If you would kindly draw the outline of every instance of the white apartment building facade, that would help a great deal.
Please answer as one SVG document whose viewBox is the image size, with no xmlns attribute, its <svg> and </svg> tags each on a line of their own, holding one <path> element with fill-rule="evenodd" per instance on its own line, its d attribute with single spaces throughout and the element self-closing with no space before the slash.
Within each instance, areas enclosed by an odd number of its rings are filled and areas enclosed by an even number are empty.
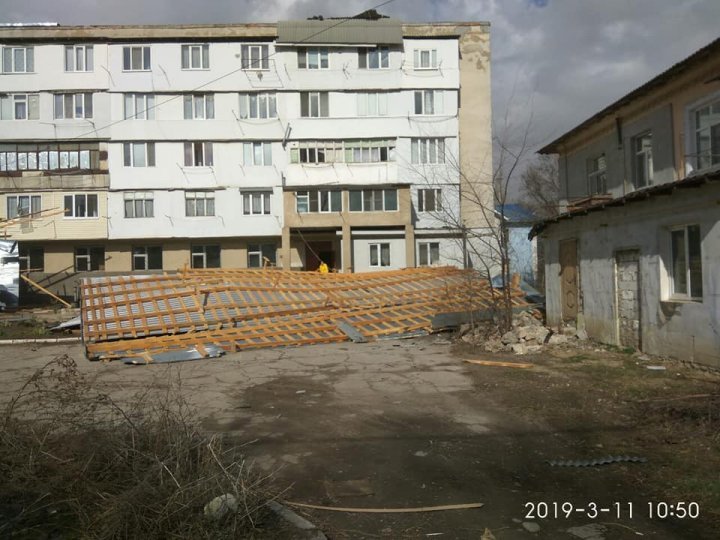
<svg viewBox="0 0 720 540">
<path fill-rule="evenodd" d="M 19 243 L 21 265 L 38 282 L 61 295 L 73 297 L 77 278 L 87 272 L 144 272 L 193 267 L 243 268 L 273 264 L 283 268 L 314 270 L 321 261 L 340 271 L 368 271 L 434 264 L 463 264 L 462 229 L 484 227 L 462 196 L 464 189 L 491 194 L 489 62 L 489 26 L 485 23 L 404 24 L 393 19 L 284 21 L 277 24 L 95 27 L 33 26 L 0 28 L 0 199 L 1 234 Z"/>
</svg>

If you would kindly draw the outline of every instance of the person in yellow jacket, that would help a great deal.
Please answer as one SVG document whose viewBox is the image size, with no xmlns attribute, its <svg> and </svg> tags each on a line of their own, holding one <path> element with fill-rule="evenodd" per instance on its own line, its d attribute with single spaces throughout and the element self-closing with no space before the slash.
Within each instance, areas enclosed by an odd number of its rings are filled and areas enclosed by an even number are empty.
<svg viewBox="0 0 720 540">
<path fill-rule="evenodd" d="M 326 274 L 329 273 L 329 269 L 326 263 L 322 261 L 321 261 L 319 266 L 318 267 L 317 271 L 322 274 Z"/>
</svg>

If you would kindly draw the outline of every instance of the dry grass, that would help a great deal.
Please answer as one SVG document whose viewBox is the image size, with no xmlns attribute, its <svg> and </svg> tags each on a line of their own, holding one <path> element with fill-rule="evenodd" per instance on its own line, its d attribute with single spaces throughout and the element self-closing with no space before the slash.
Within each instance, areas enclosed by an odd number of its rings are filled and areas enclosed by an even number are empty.
<svg viewBox="0 0 720 540">
<path fill-rule="evenodd" d="M 233 449 L 225 448 L 221 439 L 201 432 L 192 410 L 182 396 L 179 379 L 151 385 L 122 403 L 118 403 L 81 374 L 71 358 L 62 355 L 34 374 L 7 406 L 0 428 L 0 537 L 62 537 L 103 539 L 118 538 L 235 538 L 249 536 L 268 499 L 268 478 L 253 473 Z M 232 494 L 238 502 L 237 510 L 219 519 L 205 517 L 203 507 L 212 499 L 222 494 Z"/>
</svg>

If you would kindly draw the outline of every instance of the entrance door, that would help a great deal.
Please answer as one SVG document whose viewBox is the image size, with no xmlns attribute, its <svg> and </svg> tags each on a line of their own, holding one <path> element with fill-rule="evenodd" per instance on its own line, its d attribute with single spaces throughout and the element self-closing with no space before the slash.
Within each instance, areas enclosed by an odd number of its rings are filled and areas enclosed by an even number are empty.
<svg viewBox="0 0 720 540">
<path fill-rule="evenodd" d="M 575 239 L 561 241 L 559 245 L 560 274 L 561 280 L 562 312 L 562 317 L 563 321 L 575 321 L 578 313 L 578 293 L 577 270 L 577 241 Z"/>
<path fill-rule="evenodd" d="M 335 254 L 332 241 L 322 241 L 320 242 L 308 242 L 305 251 L 305 270 L 312 271 L 317 270 L 322 260 L 330 269 L 335 268 Z"/>
<path fill-rule="evenodd" d="M 616 283 L 616 310 L 618 321 L 618 329 L 619 343 L 624 347 L 630 347 L 640 351 L 641 345 L 640 314 L 640 287 L 639 250 L 624 250 L 616 253 L 615 275 Z"/>
</svg>

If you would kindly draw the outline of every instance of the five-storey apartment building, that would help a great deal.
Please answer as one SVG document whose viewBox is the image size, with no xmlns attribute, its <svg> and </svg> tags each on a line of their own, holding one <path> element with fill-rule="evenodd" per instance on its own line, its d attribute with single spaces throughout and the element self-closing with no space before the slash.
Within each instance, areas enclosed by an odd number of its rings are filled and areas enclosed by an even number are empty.
<svg viewBox="0 0 720 540">
<path fill-rule="evenodd" d="M 270 263 L 288 269 L 316 269 L 321 261 L 340 271 L 367 271 L 436 264 L 464 264 L 463 230 L 488 226 L 477 207 L 479 192 L 492 205 L 489 67 L 489 26 L 485 23 L 404 24 L 391 18 L 334 20 L 282 21 L 276 24 L 69 27 L 33 26 L 0 28 L 2 71 L 0 78 L 0 217 L 4 219 L 0 232 L 19 243 L 22 267 L 43 285 L 66 296 L 74 296 L 76 278 L 86 272 L 143 272 L 191 267 L 259 267 Z"/>
</svg>

